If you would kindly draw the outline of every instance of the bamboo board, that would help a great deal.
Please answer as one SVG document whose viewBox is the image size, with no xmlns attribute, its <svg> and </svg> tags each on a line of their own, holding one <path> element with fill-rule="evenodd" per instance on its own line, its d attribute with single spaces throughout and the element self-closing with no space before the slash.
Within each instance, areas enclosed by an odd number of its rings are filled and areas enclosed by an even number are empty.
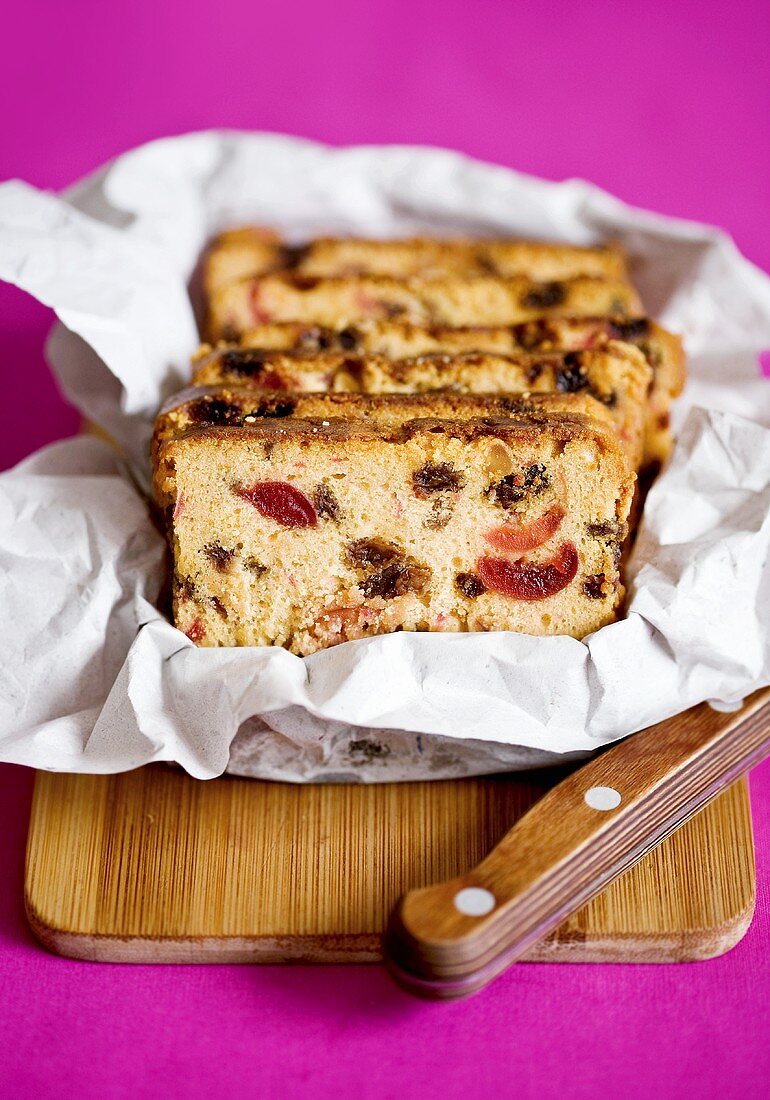
<svg viewBox="0 0 770 1100">
<path fill-rule="evenodd" d="M 380 958 L 380 935 L 394 901 L 408 888 L 455 876 L 477 862 L 554 778 L 500 777 L 443 782 L 365 786 L 301 786 L 227 778 L 201 783 L 172 768 L 155 766 L 116 776 L 37 775 L 27 853 L 26 906 L 32 928 L 45 946 L 60 954 L 93 961 L 150 962 L 371 962 Z M 754 906 L 754 860 L 747 786 L 744 780 L 734 785 L 532 951 L 531 961 L 681 961 L 708 958 L 730 949 L 748 929 Z"/>
</svg>

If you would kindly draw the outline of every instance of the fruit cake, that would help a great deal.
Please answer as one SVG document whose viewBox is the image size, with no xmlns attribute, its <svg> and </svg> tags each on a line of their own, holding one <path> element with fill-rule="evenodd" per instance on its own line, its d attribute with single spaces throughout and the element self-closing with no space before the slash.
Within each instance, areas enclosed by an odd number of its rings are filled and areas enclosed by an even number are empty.
<svg viewBox="0 0 770 1100">
<path fill-rule="evenodd" d="M 565 634 L 580 638 L 615 619 L 622 596 L 619 563 L 634 480 L 614 432 L 597 421 L 577 414 L 531 419 L 413 420 L 397 428 L 347 420 L 266 419 L 244 428 L 220 427 L 187 430 L 159 444 L 155 480 L 159 503 L 167 508 L 174 564 L 173 602 L 176 625 L 201 646 L 280 645 L 302 656 L 344 641 L 398 630 L 457 631 L 511 630 L 538 635 Z M 441 501 L 442 525 L 435 526 L 436 501 Z"/>
<path fill-rule="evenodd" d="M 241 348 L 220 348 L 197 362 L 192 380 L 196 385 L 243 384 L 252 381 L 261 387 L 306 391 L 328 390 L 370 393 L 420 393 L 435 390 L 482 394 L 588 393 L 608 407 L 634 470 L 641 464 L 646 399 L 651 380 L 651 368 L 639 350 L 631 345 L 611 341 L 592 350 L 534 355 L 523 351 L 514 356 L 471 352 L 459 355 L 430 354 L 397 361 L 374 355 L 357 356 L 344 352 L 298 353 Z"/>
<path fill-rule="evenodd" d="M 545 315 L 604 315 L 633 316 L 641 313 L 641 303 L 635 290 L 627 282 L 582 275 L 565 280 L 537 281 L 524 276 L 499 277 L 455 275 L 432 279 L 398 279 L 385 276 L 345 276 L 322 278 L 276 273 L 238 280 L 219 287 L 209 301 L 207 328 L 209 339 L 234 339 L 254 325 L 274 321 L 297 321 L 339 327 L 364 320 L 398 319 L 426 325 L 504 325 L 527 321 Z"/>
<path fill-rule="evenodd" d="M 605 317 L 550 317 L 505 327 L 426 328 L 403 322 L 368 322 L 339 329 L 290 322 L 258 326 L 244 333 L 240 343 L 246 347 L 267 348 L 292 352 L 346 351 L 356 354 L 380 354 L 397 359 L 435 353 L 456 354 L 477 350 L 509 355 L 523 351 L 537 352 L 594 348 L 610 340 L 619 340 L 636 345 L 651 365 L 653 373 L 645 417 L 644 466 L 659 466 L 668 458 L 672 444 L 670 417 L 672 402 L 681 394 L 685 379 L 685 363 L 681 339 L 647 318 L 624 320 Z"/>
<path fill-rule="evenodd" d="M 280 269 L 311 277 L 370 274 L 403 278 L 413 276 L 441 276 L 451 274 L 482 275 L 524 275 L 543 280 L 561 279 L 579 275 L 592 275 L 620 279 L 627 278 L 626 257 L 619 246 L 580 247 L 523 240 L 501 239 L 443 239 L 421 238 L 386 240 L 351 238 L 321 238 L 297 248 L 285 247 L 274 233 L 257 227 L 226 231 L 214 241 L 207 254 L 205 287 L 209 294 L 227 282 Z"/>
</svg>

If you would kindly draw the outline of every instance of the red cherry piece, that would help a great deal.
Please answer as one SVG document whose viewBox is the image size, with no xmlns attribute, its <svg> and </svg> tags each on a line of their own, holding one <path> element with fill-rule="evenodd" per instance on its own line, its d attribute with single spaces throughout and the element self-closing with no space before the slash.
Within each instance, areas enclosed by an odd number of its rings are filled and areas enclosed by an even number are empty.
<svg viewBox="0 0 770 1100">
<path fill-rule="evenodd" d="M 287 527 L 314 527 L 317 523 L 317 514 L 311 501 L 302 491 L 287 482 L 273 481 L 258 482 L 252 487 L 234 486 L 234 491 L 242 498 L 254 506 L 262 516 Z"/>
<path fill-rule="evenodd" d="M 565 588 L 575 577 L 578 567 L 578 553 L 573 543 L 564 543 L 555 557 L 549 561 L 541 563 L 527 562 L 521 559 L 512 562 L 504 559 L 485 557 L 479 559 L 476 568 L 477 575 L 488 589 L 518 600 L 536 601 L 548 598 Z"/>
<path fill-rule="evenodd" d="M 485 536 L 487 542 L 498 550 L 507 551 L 528 551 L 539 547 L 555 534 L 560 526 L 565 514 L 561 506 L 555 506 L 537 519 L 528 523 L 503 525 L 490 530 Z"/>
<path fill-rule="evenodd" d="M 203 640 L 205 634 L 205 630 L 202 621 L 197 617 L 188 628 L 184 632 L 189 639 L 191 641 L 196 644 Z"/>
<path fill-rule="evenodd" d="M 355 295 L 355 306 L 362 316 L 377 316 L 384 312 L 382 303 L 379 300 L 364 292 L 358 291 Z"/>
<path fill-rule="evenodd" d="M 259 300 L 261 287 L 257 281 L 251 283 L 249 290 L 249 302 L 252 319 L 255 324 L 264 324 L 269 323 L 272 319 L 268 311 L 261 305 Z"/>
<path fill-rule="evenodd" d="M 259 386 L 262 388 L 285 391 L 291 388 L 280 374 L 274 371 L 270 371 L 260 374 L 258 377 Z"/>
</svg>

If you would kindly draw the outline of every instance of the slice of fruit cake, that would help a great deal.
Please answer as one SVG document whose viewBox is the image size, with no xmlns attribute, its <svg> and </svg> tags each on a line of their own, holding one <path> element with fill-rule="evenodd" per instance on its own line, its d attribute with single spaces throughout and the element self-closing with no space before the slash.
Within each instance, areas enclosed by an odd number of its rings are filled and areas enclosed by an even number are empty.
<svg viewBox="0 0 770 1100">
<path fill-rule="evenodd" d="M 177 625 L 199 646 L 281 645 L 302 656 L 343 641 L 400 630 L 451 631 L 511 630 L 539 635 L 565 634 L 580 638 L 615 619 L 623 596 L 619 565 L 634 480 L 614 432 L 595 419 L 575 413 L 510 419 L 414 420 L 397 427 L 345 420 L 267 419 L 246 427 L 193 428 L 159 442 L 155 458 L 156 497 L 168 519 L 174 566 L 174 615 Z"/>
</svg>

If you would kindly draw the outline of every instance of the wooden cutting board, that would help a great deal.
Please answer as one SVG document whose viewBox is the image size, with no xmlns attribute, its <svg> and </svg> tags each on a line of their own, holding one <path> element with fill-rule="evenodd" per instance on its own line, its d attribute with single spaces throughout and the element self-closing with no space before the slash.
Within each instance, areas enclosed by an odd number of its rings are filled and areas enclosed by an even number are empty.
<svg viewBox="0 0 770 1100">
<path fill-rule="evenodd" d="M 556 773 L 409 784 L 301 786 L 228 778 L 201 783 L 170 767 L 152 766 L 127 774 L 104 777 L 38 773 L 35 787 L 26 866 L 26 907 L 31 926 L 44 945 L 56 953 L 93 961 L 174 962 L 366 962 L 380 958 L 380 935 L 394 902 L 408 888 L 456 876 L 480 860 L 517 818 L 559 777 Z M 743 781 L 733 786 L 534 949 L 529 958 L 538 961 L 680 961 L 708 958 L 730 949 L 748 929 L 754 906 L 754 860 L 747 786 Z"/>
</svg>

